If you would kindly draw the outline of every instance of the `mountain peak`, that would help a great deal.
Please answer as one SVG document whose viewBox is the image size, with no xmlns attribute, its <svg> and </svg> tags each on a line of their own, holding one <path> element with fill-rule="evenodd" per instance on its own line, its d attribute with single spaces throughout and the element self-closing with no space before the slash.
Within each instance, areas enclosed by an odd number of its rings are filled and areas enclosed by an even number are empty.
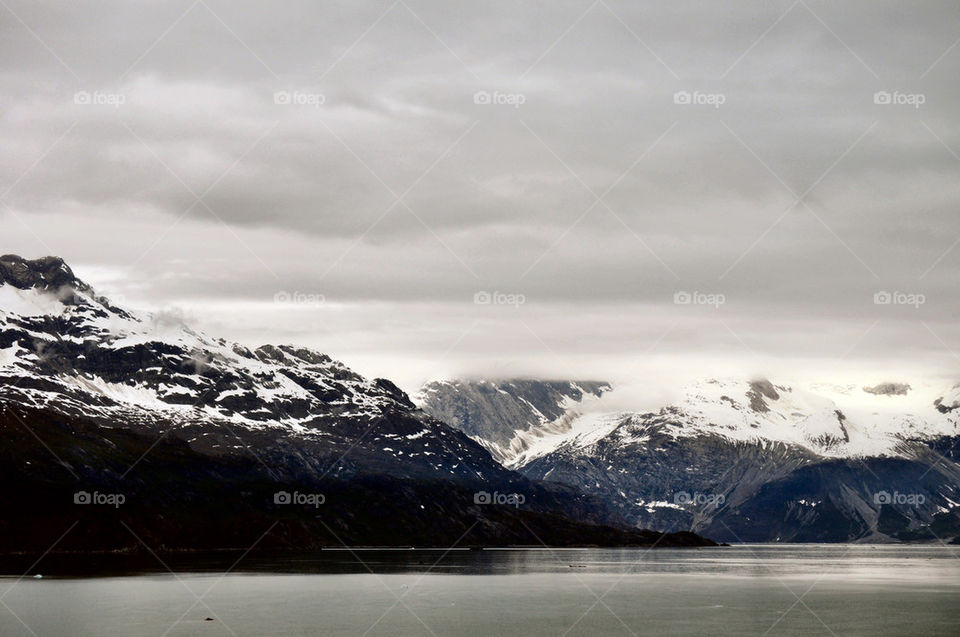
<svg viewBox="0 0 960 637">
<path fill-rule="evenodd" d="M 14 287 L 21 289 L 37 288 L 43 290 L 55 291 L 65 286 L 69 286 L 78 289 L 85 289 L 89 287 L 77 279 L 72 270 L 61 257 L 50 256 L 29 260 L 17 255 L 0 255 L 0 283 L 8 283 Z"/>
</svg>

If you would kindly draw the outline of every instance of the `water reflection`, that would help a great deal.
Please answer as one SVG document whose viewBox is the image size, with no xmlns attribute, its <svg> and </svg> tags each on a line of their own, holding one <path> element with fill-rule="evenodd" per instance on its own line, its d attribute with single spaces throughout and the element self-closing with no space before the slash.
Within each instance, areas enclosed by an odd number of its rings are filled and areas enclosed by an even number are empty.
<svg viewBox="0 0 960 637">
<path fill-rule="evenodd" d="M 674 549 L 533 549 L 420 549 L 398 550 L 372 549 L 329 549 L 306 553 L 254 553 L 232 552 L 164 554 L 160 556 L 142 555 L 48 555 L 29 575 L 92 577 L 177 572 L 289 573 L 294 574 L 391 574 L 421 572 L 474 575 L 510 575 L 530 573 L 622 574 L 629 573 L 721 575 L 735 577 L 803 577 L 814 575 L 824 578 L 869 579 L 922 577 L 929 580 L 960 577 L 960 548 L 940 546 L 866 545 L 737 545 L 729 547 Z M 20 577 L 34 560 L 26 556 L 0 560 L 0 572 Z"/>
</svg>

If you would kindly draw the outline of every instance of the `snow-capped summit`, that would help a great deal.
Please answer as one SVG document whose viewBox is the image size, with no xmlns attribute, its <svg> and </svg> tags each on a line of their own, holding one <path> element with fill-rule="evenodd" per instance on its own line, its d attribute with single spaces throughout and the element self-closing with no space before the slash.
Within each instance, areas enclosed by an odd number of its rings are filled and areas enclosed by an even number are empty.
<svg viewBox="0 0 960 637">
<path fill-rule="evenodd" d="M 0 373 L 35 377 L 45 382 L 19 382 L 2 390 L 37 405 L 73 400 L 79 408 L 99 407 L 105 409 L 128 406 L 221 418 L 254 426 L 266 424 L 308 428 L 311 421 L 329 413 L 373 416 L 393 408 L 412 406 L 404 394 L 388 381 L 364 379 L 327 355 L 304 348 L 266 345 L 254 350 L 194 331 L 174 314 L 142 314 L 115 307 L 78 279 L 61 259 L 50 257 L 31 261 L 9 256 L 0 259 L 3 282 L 0 286 Z"/>
<path fill-rule="evenodd" d="M 695 383 L 686 388 L 684 398 L 675 408 L 685 416 L 677 430 L 678 435 L 714 434 L 741 441 L 768 440 L 800 446 L 821 455 L 835 457 L 878 456 L 895 454 L 902 440 L 959 434 L 957 419 L 937 408 L 937 400 L 945 396 L 943 387 L 927 383 L 885 383 L 874 386 L 841 386 L 821 384 L 775 384 L 765 380 L 729 381 L 711 380 Z"/>
</svg>

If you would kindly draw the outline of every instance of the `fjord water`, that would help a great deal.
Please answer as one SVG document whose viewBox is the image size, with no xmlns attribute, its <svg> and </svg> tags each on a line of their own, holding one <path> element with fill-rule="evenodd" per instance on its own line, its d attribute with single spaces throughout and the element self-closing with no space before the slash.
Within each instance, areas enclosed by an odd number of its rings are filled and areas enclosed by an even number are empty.
<svg viewBox="0 0 960 637">
<path fill-rule="evenodd" d="M 708 549 L 625 549 L 437 551 L 327 551 L 294 558 L 245 557 L 230 574 L 203 571 L 210 565 L 198 558 L 190 570 L 174 564 L 175 576 L 158 563 L 155 571 L 93 577 L 57 576 L 0 579 L 0 635 L 98 636 L 103 635 L 269 635 L 273 636 L 378 635 L 480 636 L 643 635 L 959 635 L 960 625 L 960 547 L 934 546 L 806 545 L 743 545 Z M 48 568 L 56 567 L 56 558 L 47 557 Z"/>
</svg>

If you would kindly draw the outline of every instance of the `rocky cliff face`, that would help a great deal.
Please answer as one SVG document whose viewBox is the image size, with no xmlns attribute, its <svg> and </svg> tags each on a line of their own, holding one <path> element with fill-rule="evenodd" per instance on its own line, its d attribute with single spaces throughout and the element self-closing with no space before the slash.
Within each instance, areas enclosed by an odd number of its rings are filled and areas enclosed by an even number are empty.
<svg viewBox="0 0 960 637">
<path fill-rule="evenodd" d="M 547 381 L 515 379 L 494 382 L 488 381 L 441 381 L 425 384 L 417 398 L 424 411 L 437 418 L 451 424 L 485 446 L 498 460 L 509 466 L 537 440 L 544 436 L 567 432 L 570 415 L 582 405 L 598 398 L 611 387 L 608 383 L 593 381 Z"/>
</svg>

